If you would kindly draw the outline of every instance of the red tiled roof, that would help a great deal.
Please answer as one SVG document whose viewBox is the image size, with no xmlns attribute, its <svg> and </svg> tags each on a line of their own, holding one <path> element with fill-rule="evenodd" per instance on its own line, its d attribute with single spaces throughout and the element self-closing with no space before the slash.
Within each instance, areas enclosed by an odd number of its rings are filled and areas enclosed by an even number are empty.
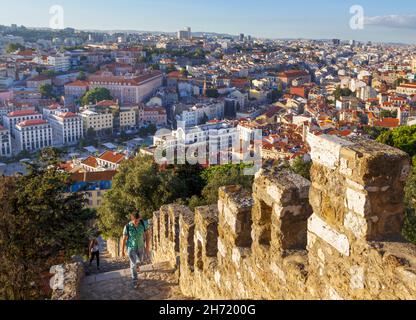
<svg viewBox="0 0 416 320">
<path fill-rule="evenodd" d="M 400 123 L 399 119 L 395 118 L 385 118 L 381 121 L 376 121 L 374 124 L 374 126 L 382 127 L 387 128 L 396 128 L 398 127 Z"/>
<path fill-rule="evenodd" d="M 125 155 L 123 154 L 118 153 L 110 151 L 105 151 L 99 158 L 99 159 L 112 163 L 117 164 L 121 162 L 125 159 Z"/>
<path fill-rule="evenodd" d="M 71 174 L 70 179 L 74 182 L 85 182 L 104 181 L 108 181 L 113 180 L 114 176 L 118 173 L 115 171 L 110 170 L 108 171 L 97 172 L 93 172 L 79 173 L 79 172 Z"/>
<path fill-rule="evenodd" d="M 416 84 L 401 84 L 399 87 L 409 88 L 416 89 Z"/>
<path fill-rule="evenodd" d="M 170 78 L 180 78 L 182 77 L 182 73 L 181 75 L 180 71 L 173 71 L 169 73 L 168 76 Z"/>
<path fill-rule="evenodd" d="M 8 114 L 8 117 L 16 117 L 23 116 L 38 115 L 38 113 L 36 111 L 32 110 L 22 110 L 18 111 L 15 111 Z"/>
<path fill-rule="evenodd" d="M 39 119 L 35 120 L 27 120 L 22 122 L 18 124 L 18 126 L 23 127 L 33 126 L 40 125 L 48 124 L 49 123 L 45 120 Z"/>
<path fill-rule="evenodd" d="M 101 107 L 106 107 L 117 106 L 118 104 L 117 102 L 110 100 L 104 100 L 99 102 L 95 105 Z"/>
<path fill-rule="evenodd" d="M 295 77 L 306 76 L 310 75 L 305 71 L 303 70 L 289 70 L 284 72 L 283 72 L 279 74 L 279 77 Z"/>
<path fill-rule="evenodd" d="M 39 75 L 34 77 L 33 77 L 27 80 L 28 81 L 40 81 L 51 80 L 50 77 L 49 77 L 45 75 Z"/>
<path fill-rule="evenodd" d="M 89 82 L 88 81 L 84 81 L 78 80 L 73 82 L 72 82 L 65 85 L 67 87 L 87 87 L 89 86 Z"/>
<path fill-rule="evenodd" d="M 91 157 L 89 157 L 82 162 L 82 164 L 90 167 L 94 168 L 98 167 L 98 165 L 97 161 L 95 157 L 89 156 Z"/>
<path fill-rule="evenodd" d="M 64 118 L 63 119 L 76 117 L 76 114 L 71 112 L 65 112 L 67 113 L 63 113 L 59 115 L 60 118 Z"/>
</svg>

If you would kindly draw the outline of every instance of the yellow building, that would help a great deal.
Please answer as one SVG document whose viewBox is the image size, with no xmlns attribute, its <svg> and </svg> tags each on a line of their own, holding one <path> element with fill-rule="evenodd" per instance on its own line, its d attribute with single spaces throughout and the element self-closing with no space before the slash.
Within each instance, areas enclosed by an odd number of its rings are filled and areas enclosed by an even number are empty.
<svg viewBox="0 0 416 320">
<path fill-rule="evenodd" d="M 123 128 L 136 126 L 137 122 L 137 115 L 135 110 L 131 109 L 129 110 L 121 110 L 120 113 L 120 127 Z"/>
<path fill-rule="evenodd" d="M 112 188 L 112 181 L 114 177 L 118 172 L 114 170 L 107 170 L 109 171 L 95 172 L 79 172 L 71 174 L 70 178 L 72 182 L 71 188 L 70 189 L 72 193 L 83 192 L 85 195 L 86 202 L 84 207 L 88 208 L 95 209 L 99 208 L 102 204 L 103 198 L 105 194 Z"/>
<path fill-rule="evenodd" d="M 108 130 L 113 130 L 113 125 L 114 117 L 112 113 L 98 113 L 90 110 L 86 110 L 80 113 L 83 120 L 84 130 L 87 131 L 90 129 L 92 129 L 97 132 L 99 131 Z"/>
</svg>

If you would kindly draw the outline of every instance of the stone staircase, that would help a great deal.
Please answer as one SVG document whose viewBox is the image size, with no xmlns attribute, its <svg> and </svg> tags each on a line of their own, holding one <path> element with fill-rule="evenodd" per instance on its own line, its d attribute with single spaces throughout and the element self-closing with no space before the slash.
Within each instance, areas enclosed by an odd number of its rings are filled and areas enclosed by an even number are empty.
<svg viewBox="0 0 416 320">
<path fill-rule="evenodd" d="M 80 299 L 83 300 L 189 300 L 181 292 L 179 287 L 177 270 L 168 263 L 161 263 L 141 266 L 139 274 L 139 289 L 132 289 L 131 282 L 129 264 L 128 259 L 119 258 L 115 259 L 111 258 L 106 250 L 105 242 L 100 241 L 102 253 L 101 257 L 100 270 L 96 270 L 95 261 L 91 267 L 86 266 L 86 276 L 83 280 L 80 290 Z"/>
</svg>

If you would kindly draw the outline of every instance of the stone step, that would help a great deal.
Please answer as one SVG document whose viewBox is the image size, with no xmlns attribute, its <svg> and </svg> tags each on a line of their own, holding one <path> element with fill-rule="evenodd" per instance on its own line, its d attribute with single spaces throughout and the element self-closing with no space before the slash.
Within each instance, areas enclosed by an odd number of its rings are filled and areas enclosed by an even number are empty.
<svg viewBox="0 0 416 320">
<path fill-rule="evenodd" d="M 128 277 L 130 276 L 130 269 L 125 269 L 121 270 L 113 271 L 110 272 L 92 275 L 86 276 L 84 280 L 84 284 L 90 284 L 117 279 Z M 176 270 L 167 262 L 164 263 L 152 264 L 140 266 L 140 273 L 160 272 L 169 273 L 174 273 Z"/>
</svg>

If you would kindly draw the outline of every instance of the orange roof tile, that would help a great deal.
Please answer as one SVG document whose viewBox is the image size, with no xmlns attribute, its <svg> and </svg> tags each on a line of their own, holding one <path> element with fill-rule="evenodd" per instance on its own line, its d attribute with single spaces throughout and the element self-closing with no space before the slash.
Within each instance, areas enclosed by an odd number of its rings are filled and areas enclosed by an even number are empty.
<svg viewBox="0 0 416 320">
<path fill-rule="evenodd" d="M 117 164 L 125 160 L 126 156 L 123 154 L 118 153 L 110 151 L 105 151 L 99 158 L 99 159 L 112 163 Z"/>
<path fill-rule="evenodd" d="M 40 125 L 48 124 L 49 123 L 45 120 L 39 119 L 37 120 L 27 120 L 22 122 L 18 124 L 18 126 L 23 127 L 33 126 Z"/>
<path fill-rule="evenodd" d="M 95 157 L 89 156 L 91 157 L 89 157 L 82 162 L 82 164 L 93 168 L 97 168 L 98 166 L 98 165 L 97 161 Z"/>
</svg>

